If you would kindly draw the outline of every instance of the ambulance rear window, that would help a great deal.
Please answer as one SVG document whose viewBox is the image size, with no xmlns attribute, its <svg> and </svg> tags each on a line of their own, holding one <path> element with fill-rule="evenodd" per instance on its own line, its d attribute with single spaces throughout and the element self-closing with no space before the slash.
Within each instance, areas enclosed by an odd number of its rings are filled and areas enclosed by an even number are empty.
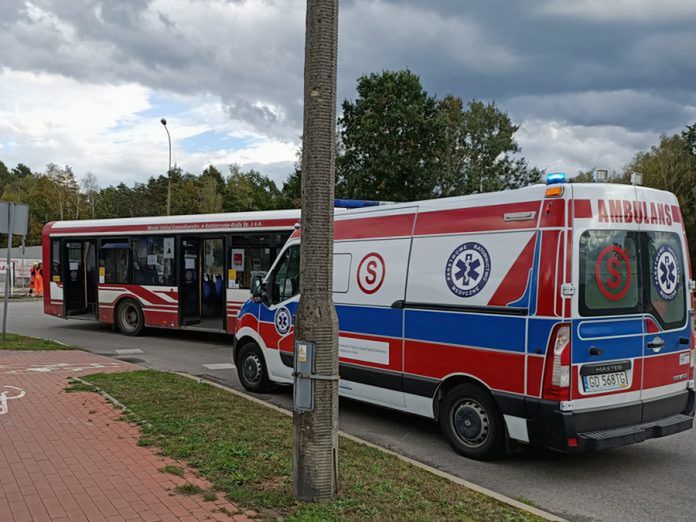
<svg viewBox="0 0 696 522">
<path fill-rule="evenodd" d="M 649 293 L 645 300 L 645 313 L 653 314 L 665 330 L 683 326 L 686 316 L 686 290 L 683 258 L 680 237 L 674 233 L 649 231 L 645 233 L 646 247 L 642 250 L 647 251 L 646 268 L 648 273 Z"/>
<path fill-rule="evenodd" d="M 686 288 L 683 257 L 680 236 L 674 233 L 651 231 L 642 232 L 624 231 L 590 230 L 583 233 L 580 239 L 579 309 L 582 316 L 618 315 L 640 313 L 650 314 L 659 322 L 663 329 L 681 328 L 686 320 Z"/>
<path fill-rule="evenodd" d="M 591 230 L 583 233 L 580 239 L 580 281 L 579 286 L 580 302 L 580 313 L 584 316 L 615 315 L 641 312 L 641 280 L 638 268 L 638 253 L 639 233 L 630 231 L 621 231 Z"/>
</svg>

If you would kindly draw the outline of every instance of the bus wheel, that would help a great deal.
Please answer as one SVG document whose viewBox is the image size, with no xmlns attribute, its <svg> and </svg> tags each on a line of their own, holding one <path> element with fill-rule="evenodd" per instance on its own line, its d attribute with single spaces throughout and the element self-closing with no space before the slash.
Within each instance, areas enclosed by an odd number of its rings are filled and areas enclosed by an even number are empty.
<svg viewBox="0 0 696 522">
<path fill-rule="evenodd" d="M 130 336 L 137 336 L 142 333 L 144 326 L 144 317 L 141 307 L 134 301 L 130 299 L 125 299 L 118 305 L 116 316 L 116 320 L 119 330 L 124 334 Z"/>
<path fill-rule="evenodd" d="M 478 386 L 468 383 L 464 383 L 456 386 L 449 391 L 442 402 L 440 410 L 440 422 L 443 433 L 452 447 L 460 454 L 468 458 L 479 460 L 490 460 L 504 453 L 505 431 L 502 418 L 492 397 Z"/>
<path fill-rule="evenodd" d="M 269 379 L 264 359 L 261 350 L 255 343 L 250 342 L 241 347 L 237 359 L 237 371 L 240 381 L 246 390 L 256 393 L 265 393 L 272 390 L 272 384 Z"/>
</svg>

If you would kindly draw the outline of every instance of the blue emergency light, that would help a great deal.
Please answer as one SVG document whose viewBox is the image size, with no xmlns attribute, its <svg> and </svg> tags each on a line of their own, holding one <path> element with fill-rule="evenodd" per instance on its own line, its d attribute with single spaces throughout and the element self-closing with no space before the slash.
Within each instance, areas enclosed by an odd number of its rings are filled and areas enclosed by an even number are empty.
<svg viewBox="0 0 696 522">
<path fill-rule="evenodd" d="M 391 203 L 389 202 L 366 200 L 340 199 L 334 199 L 334 207 L 337 208 L 353 209 L 369 207 L 377 206 Z"/>
<path fill-rule="evenodd" d="M 546 185 L 558 184 L 567 183 L 567 175 L 564 173 L 548 173 L 546 176 Z"/>
</svg>

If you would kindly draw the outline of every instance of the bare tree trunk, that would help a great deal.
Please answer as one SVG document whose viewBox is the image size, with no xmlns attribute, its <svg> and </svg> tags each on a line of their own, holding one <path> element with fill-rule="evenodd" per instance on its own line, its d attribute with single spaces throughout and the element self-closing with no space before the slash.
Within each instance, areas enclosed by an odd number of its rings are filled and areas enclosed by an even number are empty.
<svg viewBox="0 0 696 522">
<path fill-rule="evenodd" d="M 304 118 L 302 172 L 302 223 L 300 301 L 297 317 L 296 340 L 315 343 L 316 349 L 314 373 L 336 379 L 314 381 L 314 411 L 294 412 L 294 494 L 297 499 L 305 501 L 329 500 L 337 493 L 338 409 L 338 322 L 332 298 L 333 240 L 333 203 L 335 179 L 336 73 L 337 66 L 338 0 L 308 0 L 306 21 Z"/>
</svg>

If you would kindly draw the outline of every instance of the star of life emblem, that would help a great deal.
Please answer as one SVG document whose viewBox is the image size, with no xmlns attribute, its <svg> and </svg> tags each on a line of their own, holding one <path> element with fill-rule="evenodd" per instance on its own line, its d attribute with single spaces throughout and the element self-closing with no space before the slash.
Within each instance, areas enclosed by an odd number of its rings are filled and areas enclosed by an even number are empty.
<svg viewBox="0 0 696 522">
<path fill-rule="evenodd" d="M 667 301 L 671 301 L 676 297 L 680 279 L 680 267 L 678 261 L 678 257 L 674 249 L 667 245 L 663 245 L 656 251 L 653 263 L 653 283 L 657 291 L 661 298 Z"/>
<path fill-rule="evenodd" d="M 467 242 L 455 249 L 449 257 L 445 269 L 445 276 L 447 285 L 451 292 L 460 297 L 467 298 L 476 295 L 484 288 L 490 277 L 491 261 L 489 253 L 484 246 L 476 242 Z"/>
</svg>

